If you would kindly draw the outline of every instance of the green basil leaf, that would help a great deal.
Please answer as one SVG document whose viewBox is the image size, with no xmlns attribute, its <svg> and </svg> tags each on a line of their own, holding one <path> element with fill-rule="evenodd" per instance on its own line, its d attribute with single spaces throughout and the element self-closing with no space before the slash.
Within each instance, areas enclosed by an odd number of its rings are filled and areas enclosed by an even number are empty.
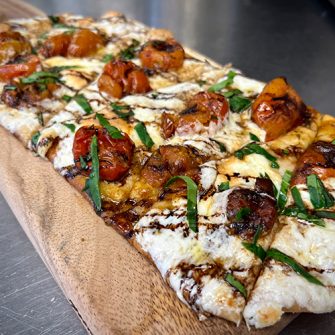
<svg viewBox="0 0 335 335">
<path fill-rule="evenodd" d="M 297 217 L 300 212 L 298 208 L 296 207 L 287 207 L 282 210 L 281 214 L 286 216 Z"/>
<path fill-rule="evenodd" d="M 274 248 L 272 248 L 267 251 L 267 257 L 283 263 L 289 266 L 294 271 L 310 282 L 317 285 L 324 286 L 322 282 L 305 270 L 305 268 L 289 256 Z"/>
<path fill-rule="evenodd" d="M 69 129 L 70 129 L 70 131 L 74 133 L 75 131 L 76 126 L 73 124 L 67 123 L 63 123 L 63 125 Z"/>
<path fill-rule="evenodd" d="M 331 219 L 335 219 L 335 212 L 325 211 L 316 211 L 315 214 L 317 217 Z"/>
<path fill-rule="evenodd" d="M 114 112 L 117 111 L 128 110 L 131 108 L 127 105 L 120 105 L 116 103 L 111 103 L 110 105 Z"/>
<path fill-rule="evenodd" d="M 166 184 L 165 183 L 165 188 L 167 188 L 178 179 L 181 179 L 186 183 L 187 187 L 187 219 L 189 227 L 192 231 L 196 232 L 198 231 L 197 222 L 197 192 L 198 192 L 196 183 L 189 177 L 187 176 L 175 176 L 171 178 L 170 178 Z"/>
<path fill-rule="evenodd" d="M 284 208 L 286 204 L 287 200 L 287 194 L 292 176 L 292 172 L 286 170 L 283 176 L 282 181 L 279 192 L 277 198 L 277 204 L 280 211 L 282 211 Z"/>
<path fill-rule="evenodd" d="M 58 16 L 50 16 L 52 15 L 48 16 L 48 17 L 52 24 L 56 24 L 59 23 L 60 19 Z"/>
<path fill-rule="evenodd" d="M 41 84 L 53 83 L 57 82 L 62 83 L 60 79 L 60 72 L 64 70 L 78 68 L 78 66 L 56 66 L 48 69 L 48 71 L 41 71 L 35 72 L 29 76 L 21 79 L 21 83 L 26 84 L 36 83 Z"/>
<path fill-rule="evenodd" d="M 243 92 L 237 89 L 233 89 L 235 90 L 226 91 L 228 92 L 224 92 L 221 94 L 227 98 L 230 98 L 235 95 L 239 95 L 243 94 Z"/>
<path fill-rule="evenodd" d="M 69 32 L 73 32 L 78 29 L 78 28 L 72 25 L 62 24 L 64 23 L 55 23 L 54 25 L 53 23 L 53 28 L 58 29 L 65 29 L 69 31 Z"/>
<path fill-rule="evenodd" d="M 64 101 L 69 102 L 72 100 L 72 97 L 67 95 L 63 95 L 62 98 Z"/>
<path fill-rule="evenodd" d="M 315 215 L 312 215 L 305 212 L 301 212 L 299 208 L 297 207 L 287 207 L 289 208 L 285 208 L 282 212 L 282 215 L 293 217 L 297 217 L 297 218 L 311 223 L 317 225 L 321 227 L 325 227 L 325 223 L 323 219 Z"/>
<path fill-rule="evenodd" d="M 334 200 L 333 196 L 329 193 L 320 179 L 317 175 L 313 174 L 307 176 L 307 184 L 310 196 L 311 203 L 312 203 L 315 209 L 326 208 L 332 207 L 334 204 Z"/>
<path fill-rule="evenodd" d="M 251 213 L 251 209 L 247 207 L 243 207 L 241 208 L 240 208 L 235 217 L 236 221 L 239 221 L 243 219 Z"/>
<path fill-rule="evenodd" d="M 4 90 L 7 90 L 5 91 L 10 90 L 15 90 L 18 88 L 14 85 L 6 85 L 4 86 Z"/>
<path fill-rule="evenodd" d="M 196 83 L 200 86 L 202 86 L 206 84 L 207 82 L 204 80 L 200 80 L 202 79 L 196 81 Z"/>
<path fill-rule="evenodd" d="M 107 54 L 103 56 L 102 61 L 103 63 L 107 63 L 114 60 L 115 57 L 111 54 Z"/>
<path fill-rule="evenodd" d="M 242 294 L 244 298 L 247 298 L 247 291 L 243 284 L 236 279 L 234 277 L 231 273 L 227 273 L 225 277 L 225 280 L 238 291 Z"/>
<path fill-rule="evenodd" d="M 110 136 L 114 139 L 121 139 L 124 137 L 121 132 L 118 128 L 111 125 L 110 124 L 108 120 L 101 114 L 97 113 L 96 116 L 101 126 L 105 128 L 108 132 Z"/>
<path fill-rule="evenodd" d="M 210 87 L 208 89 L 209 92 L 216 92 L 221 90 L 233 84 L 234 77 L 236 76 L 236 72 L 233 71 L 229 71 L 229 72 L 226 79 L 218 83 L 213 85 Z"/>
<path fill-rule="evenodd" d="M 261 225 L 258 225 L 256 232 L 253 239 L 253 244 L 257 244 L 258 241 L 260 236 L 261 236 L 262 230 L 263 230 Z"/>
<path fill-rule="evenodd" d="M 261 245 L 258 245 L 257 243 L 262 232 L 262 226 L 259 225 L 253 239 L 253 241 L 252 243 L 246 242 L 242 242 L 242 245 L 248 250 L 256 255 L 256 257 L 260 258 L 263 261 L 266 257 L 266 252 Z"/>
<path fill-rule="evenodd" d="M 38 36 L 38 39 L 42 39 L 43 40 L 47 39 L 48 35 L 48 32 L 45 32 L 41 34 Z"/>
<path fill-rule="evenodd" d="M 129 106 L 125 105 L 119 105 L 115 103 L 111 103 L 110 105 L 113 110 L 114 113 L 120 118 L 128 121 L 129 118 L 133 116 L 134 116 L 134 112 L 131 110 Z M 123 112 L 123 110 L 127 110 L 129 112 Z"/>
<path fill-rule="evenodd" d="M 266 257 L 266 252 L 261 245 L 260 245 L 253 243 L 246 242 L 242 242 L 242 244 L 246 249 L 254 254 L 263 261 Z"/>
<path fill-rule="evenodd" d="M 260 142 L 260 140 L 255 134 L 251 133 L 249 133 L 250 138 L 251 140 L 256 142 Z"/>
<path fill-rule="evenodd" d="M 140 139 L 145 146 L 150 149 L 154 144 L 153 140 L 152 139 L 148 133 L 146 128 L 144 124 L 143 123 L 139 123 L 135 126 L 134 130 L 135 129 Z"/>
<path fill-rule="evenodd" d="M 301 195 L 297 187 L 295 186 L 291 189 L 291 193 L 295 203 L 297 207 L 300 211 L 301 212 L 306 212 L 306 209 L 301 197 Z"/>
<path fill-rule="evenodd" d="M 331 143 L 331 144 L 335 144 L 335 138 Z"/>
<path fill-rule="evenodd" d="M 235 95 L 230 98 L 229 99 L 230 108 L 232 112 L 236 113 L 240 113 L 247 109 L 251 106 L 251 100 L 245 97 L 239 95 Z"/>
<path fill-rule="evenodd" d="M 49 79 L 49 82 L 55 82 L 59 81 L 59 75 L 60 74 L 51 72 L 43 71 L 40 71 L 36 72 L 27 77 L 21 79 L 21 82 L 24 84 L 39 83 L 46 83 Z"/>
<path fill-rule="evenodd" d="M 81 169 L 85 170 L 85 168 L 86 170 L 88 166 L 86 162 L 82 156 L 80 156 L 79 161 L 80 159 L 80 163 Z"/>
<path fill-rule="evenodd" d="M 323 219 L 303 212 L 298 212 L 297 214 L 297 218 L 303 220 L 304 220 L 319 226 L 321 227 L 325 227 L 325 223 Z"/>
<path fill-rule="evenodd" d="M 43 114 L 42 112 L 38 112 L 37 114 L 37 118 L 39 123 L 43 128 L 44 125 L 44 119 Z"/>
<path fill-rule="evenodd" d="M 48 69 L 50 72 L 55 73 L 60 73 L 61 71 L 68 70 L 76 69 L 80 68 L 80 66 L 74 65 L 66 65 L 62 66 L 55 66 Z"/>
<path fill-rule="evenodd" d="M 140 42 L 134 39 L 133 38 L 132 43 L 129 47 L 124 50 L 121 51 L 119 55 L 119 57 L 123 60 L 130 60 L 136 57 L 135 56 L 136 49 L 140 44 Z"/>
<path fill-rule="evenodd" d="M 235 155 L 237 158 L 242 160 L 245 156 L 252 154 L 258 154 L 263 156 L 271 162 L 271 167 L 275 168 L 279 168 L 279 164 L 277 162 L 277 158 L 271 154 L 263 148 L 257 144 L 255 143 L 250 143 L 235 152 Z"/>
<path fill-rule="evenodd" d="M 85 114 L 90 114 L 94 111 L 93 110 L 91 106 L 86 98 L 83 94 L 79 94 L 75 96 L 74 95 L 73 100 L 84 110 Z"/>
<path fill-rule="evenodd" d="M 38 131 L 35 133 L 34 134 L 31 139 L 31 142 L 34 147 L 36 147 L 40 136 L 42 134 Z"/>
<path fill-rule="evenodd" d="M 220 152 L 225 152 L 227 151 L 225 145 L 223 143 L 212 138 L 209 139 L 214 142 L 219 146 Z"/>
<path fill-rule="evenodd" d="M 288 155 L 289 154 L 289 150 L 287 149 L 283 149 L 282 152 L 283 155 Z"/>
<path fill-rule="evenodd" d="M 228 190 L 230 188 L 229 181 L 225 181 L 227 182 L 222 182 L 218 187 L 218 191 L 221 192 Z"/>
<path fill-rule="evenodd" d="M 94 135 L 91 142 L 90 147 L 90 153 L 92 160 L 92 170 L 90 174 L 89 178 L 86 182 L 85 188 L 84 189 L 88 194 L 92 200 L 97 211 L 101 211 L 101 198 L 99 184 L 99 168 L 98 145 L 98 141 L 96 135 Z"/>
</svg>

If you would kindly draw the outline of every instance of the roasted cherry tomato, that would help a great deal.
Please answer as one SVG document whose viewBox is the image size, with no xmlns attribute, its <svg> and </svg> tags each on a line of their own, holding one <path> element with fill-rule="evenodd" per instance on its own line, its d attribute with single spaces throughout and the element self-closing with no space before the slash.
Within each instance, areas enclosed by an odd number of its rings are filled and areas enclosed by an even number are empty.
<svg viewBox="0 0 335 335">
<path fill-rule="evenodd" d="M 149 184 L 155 187 L 162 187 L 172 176 L 179 175 L 186 175 L 194 179 L 198 179 L 199 168 L 199 164 L 201 164 L 200 157 L 195 156 L 188 148 L 181 146 L 165 145 L 160 147 L 157 151 L 153 153 L 146 163 L 142 170 L 141 175 Z M 180 188 L 185 189 L 185 183 L 177 181 L 170 188 L 176 190 L 174 189 Z"/>
<path fill-rule="evenodd" d="M 47 83 L 43 89 L 36 83 L 33 84 L 16 84 L 10 86 L 15 86 L 15 89 L 7 89 L 7 86 L 5 85 L 1 95 L 1 101 L 8 106 L 13 108 L 18 106 L 22 104 L 23 105 L 34 105 L 35 103 L 48 98 L 52 98 L 54 92 L 59 86 L 54 83 Z"/>
<path fill-rule="evenodd" d="M 123 91 L 122 87 L 117 81 L 107 74 L 102 74 L 99 79 L 98 81 L 98 85 L 99 91 L 100 91 L 104 92 L 111 96 L 116 98 L 119 99 L 122 97 Z"/>
<path fill-rule="evenodd" d="M 286 79 L 282 77 L 278 77 L 269 82 L 254 102 L 252 106 L 252 120 L 260 127 L 266 131 L 266 141 L 271 141 L 288 132 L 304 122 L 306 107 L 302 100 L 295 90 L 287 83 Z"/>
<path fill-rule="evenodd" d="M 165 41 L 157 40 L 153 40 L 146 43 L 143 47 L 139 54 L 140 59 L 143 67 L 148 69 L 166 71 L 173 69 L 178 69 L 183 65 L 185 54 L 183 47 L 177 42 L 171 38 Z"/>
<path fill-rule="evenodd" d="M 3 32 L 0 32 L 0 64 L 4 64 L 18 56 L 25 55 L 29 54 L 31 51 L 31 47 L 29 43 L 20 33 L 11 31 L 7 31 Z"/>
<path fill-rule="evenodd" d="M 196 128 L 199 123 L 203 125 L 208 126 L 211 121 L 216 123 L 220 120 L 223 120 L 228 111 L 228 104 L 225 98 L 221 95 L 215 93 L 203 92 L 199 92 L 189 101 L 188 106 L 190 106 L 178 115 L 176 115 L 165 113 L 162 116 L 162 124 L 163 136 L 167 138 L 171 137 L 176 130 L 179 130 L 187 132 L 197 132 Z"/>
<path fill-rule="evenodd" d="M 139 69 L 134 69 L 136 70 L 131 71 L 127 77 L 127 83 L 125 87 L 125 91 L 129 94 L 143 93 L 147 92 L 151 90 L 150 85 L 148 79 L 143 70 Z"/>
<path fill-rule="evenodd" d="M 121 98 L 123 94 L 130 94 L 143 93 L 147 92 L 151 90 L 150 86 L 149 81 L 143 70 L 138 67 L 133 63 L 129 61 L 116 60 L 106 64 L 104 70 L 104 74 L 99 78 L 98 83 L 99 90 L 104 92 L 116 98 Z"/>
<path fill-rule="evenodd" d="M 76 31 L 72 37 L 71 42 L 68 48 L 67 55 L 74 57 L 85 57 L 95 53 L 98 49 L 100 47 L 104 44 L 102 37 L 88 29 L 81 29 Z"/>
<path fill-rule="evenodd" d="M 306 184 L 306 177 L 311 174 L 316 174 L 322 179 L 330 178 L 331 177 L 335 178 L 335 145 L 327 142 L 321 141 L 317 141 L 309 146 L 307 149 L 298 160 L 294 175 L 293 176 L 291 181 L 291 185 L 302 184 Z"/>
<path fill-rule="evenodd" d="M 135 70 L 137 67 L 133 62 L 129 61 L 115 60 L 116 61 L 111 61 L 106 64 L 104 68 L 104 73 L 108 75 L 113 79 L 119 81 L 123 86 L 127 85 L 127 77 L 131 71 Z"/>
<path fill-rule="evenodd" d="M 260 226 L 264 234 L 265 234 L 271 231 L 272 228 L 276 221 L 277 213 L 276 206 L 276 202 L 273 196 L 273 192 L 271 187 L 271 194 L 267 195 L 262 188 L 262 191 L 240 188 L 236 188 L 228 195 L 227 210 L 227 217 L 229 221 L 228 230 L 229 234 L 238 235 L 242 238 L 247 240 L 251 240 Z"/>
<path fill-rule="evenodd" d="M 99 171 L 100 175 L 100 180 L 113 181 L 119 180 L 126 175 L 130 168 L 134 150 L 134 144 L 127 134 L 123 133 L 123 139 L 115 139 L 110 136 L 105 128 L 92 126 L 86 126 L 79 128 L 75 135 L 73 147 L 73 151 L 74 159 L 78 168 L 81 168 L 80 157 L 86 160 L 90 152 L 90 146 L 93 136 L 96 135 L 98 140 L 98 154 L 100 165 Z M 88 168 L 82 172 L 88 175 L 91 169 L 91 161 L 88 161 Z"/>
<path fill-rule="evenodd" d="M 161 125 L 162 129 L 163 137 L 166 139 L 170 138 L 175 132 L 178 119 L 178 117 L 177 115 L 164 112 L 162 115 L 161 121 Z"/>
<path fill-rule="evenodd" d="M 66 56 L 68 51 L 68 48 L 71 42 L 72 36 L 69 34 L 64 33 L 62 34 L 56 35 L 48 37 L 47 39 L 40 50 L 41 54 L 46 58 L 56 56 Z"/>
<path fill-rule="evenodd" d="M 8 64 L 0 66 L 0 81 L 7 81 L 14 78 L 22 76 L 27 76 L 31 74 L 36 71 L 37 66 L 40 64 L 39 58 L 37 56 L 31 55 L 32 56 L 27 56 L 23 61 L 22 63 L 18 63 Z"/>
</svg>

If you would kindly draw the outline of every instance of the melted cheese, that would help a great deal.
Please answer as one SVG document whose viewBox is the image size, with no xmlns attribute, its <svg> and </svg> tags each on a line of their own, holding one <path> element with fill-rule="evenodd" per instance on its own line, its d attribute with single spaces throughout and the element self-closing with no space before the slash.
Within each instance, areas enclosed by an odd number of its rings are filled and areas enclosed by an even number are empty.
<svg viewBox="0 0 335 335">
<path fill-rule="evenodd" d="M 252 79 L 246 77 L 241 75 L 236 75 L 233 80 L 232 88 L 237 89 L 238 89 L 243 92 L 245 96 L 250 97 L 248 96 L 253 96 L 261 93 L 265 85 L 265 83 Z"/>
<path fill-rule="evenodd" d="M 64 111 L 58 114 L 51 119 L 46 126 L 46 127 L 40 130 L 40 135 L 37 144 L 37 152 L 41 157 L 45 157 L 49 149 L 52 145 L 54 140 L 57 139 L 61 140 L 68 136 L 74 137 L 74 133 L 72 133 L 70 129 L 62 123 L 67 123 L 72 124 L 75 126 L 77 125 L 73 118 L 72 114 Z M 59 154 L 60 155 L 57 159 L 57 166 L 61 165 L 60 161 L 70 161 L 72 156 L 72 147 L 71 149 L 71 153 L 66 151 Z M 63 158 L 64 154 L 69 154 L 69 157 L 64 157 Z M 61 146 L 58 147 L 61 148 Z"/>
<path fill-rule="evenodd" d="M 243 314 L 248 325 L 258 328 L 268 327 L 278 322 L 285 311 L 290 311 L 295 312 L 306 311 L 316 313 L 322 313 L 329 312 L 335 309 L 335 291 L 309 282 L 305 279 L 288 268 L 271 261 L 271 268 L 267 267 L 258 279 L 254 290 Z M 333 272 L 320 274 L 313 272 L 311 273 L 327 285 L 335 285 L 335 273 Z"/>
<path fill-rule="evenodd" d="M 216 162 L 214 161 L 209 161 L 200 166 L 201 174 L 200 179 L 200 183 L 202 187 L 205 191 L 207 191 L 214 185 L 217 175 Z"/>
<path fill-rule="evenodd" d="M 61 169 L 66 167 L 71 166 L 74 164 L 74 159 L 72 151 L 74 136 L 73 137 L 72 135 L 65 138 L 59 142 L 57 152 L 55 157 L 53 161 L 53 164 L 56 170 L 61 170 Z"/>
<path fill-rule="evenodd" d="M 11 108 L 4 105 L 0 105 L 0 124 L 5 128 L 12 133 L 16 135 L 23 141 L 25 145 L 27 145 L 32 135 L 41 127 L 39 123 L 38 119 L 35 113 L 26 111 L 22 111 Z"/>
<path fill-rule="evenodd" d="M 296 218 L 287 218 L 287 223 L 276 237 L 271 247 L 276 248 L 288 255 L 292 257 L 302 265 L 308 267 L 320 269 L 326 269 L 335 271 L 335 242 L 335 222 L 332 220 L 326 220 L 328 225 L 324 228 L 304 221 L 297 220 Z"/>
<path fill-rule="evenodd" d="M 335 220 L 325 219 L 326 227 L 321 227 L 300 219 L 289 217 L 282 217 L 283 228 L 276 235 L 270 247 L 281 251 L 292 258 L 306 268 L 309 272 L 323 283 L 325 287 L 311 283 L 288 267 L 278 262 L 271 261 L 258 279 L 249 301 L 244 311 L 244 316 L 248 324 L 260 328 L 270 326 L 279 321 L 285 311 L 299 312 L 304 311 L 316 313 L 330 312 L 335 309 L 335 293 L 333 289 L 335 285 Z M 306 185 L 297 185 L 306 208 L 313 209 Z M 334 179 L 325 180 L 326 187 L 334 186 Z M 292 197 L 289 197 L 288 205 L 293 203 Z"/>
</svg>

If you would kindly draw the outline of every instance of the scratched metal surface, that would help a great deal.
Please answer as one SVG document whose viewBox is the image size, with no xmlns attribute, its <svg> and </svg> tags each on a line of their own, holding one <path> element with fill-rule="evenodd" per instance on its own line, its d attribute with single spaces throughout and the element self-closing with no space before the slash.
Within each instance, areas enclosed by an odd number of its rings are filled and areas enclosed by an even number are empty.
<svg viewBox="0 0 335 335">
<path fill-rule="evenodd" d="M 86 333 L 72 308 L 67 302 L 65 298 L 22 230 L 1 194 L 0 195 L 0 335 L 13 335 L 20 334 L 24 335 L 47 334 L 84 334 Z"/>
<path fill-rule="evenodd" d="M 277 75 L 286 75 L 308 103 L 313 105 L 322 112 L 335 114 L 335 11 L 327 1 L 299 0 L 255 0 L 183 0 L 140 0 L 94 0 L 71 1 L 67 0 L 29 0 L 30 3 L 49 13 L 69 11 L 86 15 L 98 16 L 105 11 L 111 9 L 121 11 L 149 25 L 165 27 L 173 31 L 180 41 L 222 63 L 231 62 L 251 76 L 265 81 Z M 23 232 L 0 193 L 0 335 L 31 334 L 63 335 L 68 334 L 85 334 L 85 330 Z M 281 335 L 328 335 L 335 333 L 335 313 L 322 315 L 301 315 L 283 331 Z"/>
</svg>

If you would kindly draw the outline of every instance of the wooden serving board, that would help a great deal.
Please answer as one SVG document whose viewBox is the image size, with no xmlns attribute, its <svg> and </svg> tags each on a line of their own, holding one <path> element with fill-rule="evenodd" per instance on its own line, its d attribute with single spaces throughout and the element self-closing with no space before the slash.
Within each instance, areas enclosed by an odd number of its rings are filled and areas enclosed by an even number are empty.
<svg viewBox="0 0 335 335">
<path fill-rule="evenodd" d="M 192 311 L 180 302 L 173 292 L 163 281 L 158 271 L 122 237 L 104 223 L 95 213 L 88 202 L 55 171 L 50 163 L 35 156 L 23 147 L 15 137 L 0 127 L 0 190 L 29 238 L 89 332 L 96 334 L 255 334 L 278 334 L 295 316 L 285 316 L 276 326 L 260 331 L 248 331 L 244 322 L 238 328 L 232 323 L 216 317 L 200 322 Z M 1 13 L 8 17 L 20 16 L 25 17 L 43 14 L 40 11 L 18 1 L 0 1 Z"/>
</svg>

